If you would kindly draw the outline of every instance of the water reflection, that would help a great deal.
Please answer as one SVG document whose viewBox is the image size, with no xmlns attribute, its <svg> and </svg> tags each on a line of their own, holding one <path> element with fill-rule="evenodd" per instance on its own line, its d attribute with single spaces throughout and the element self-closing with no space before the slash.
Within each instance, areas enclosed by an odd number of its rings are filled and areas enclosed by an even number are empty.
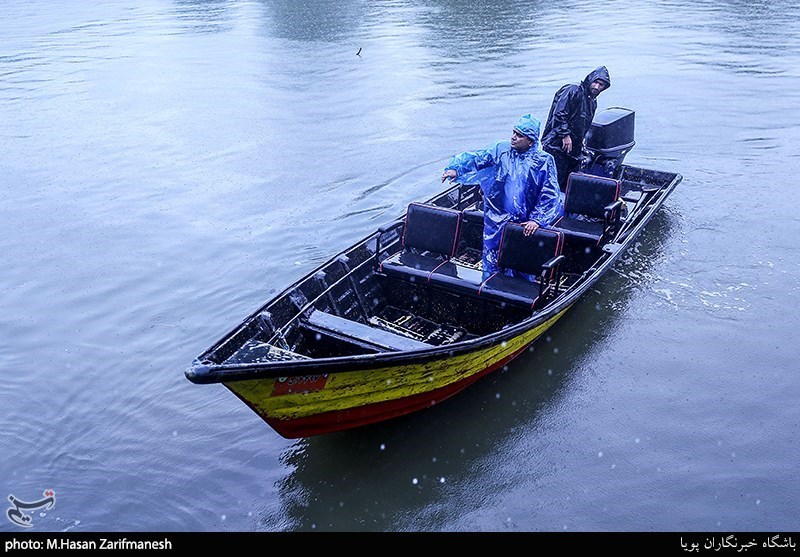
<svg viewBox="0 0 800 557">
<path fill-rule="evenodd" d="M 210 34 L 227 32 L 232 29 L 233 24 L 231 11 L 236 8 L 237 3 L 230 0 L 173 0 L 175 7 L 175 18 L 181 25 L 184 31 L 196 34 Z"/>
<path fill-rule="evenodd" d="M 786 64 L 777 59 L 771 62 L 769 57 L 791 55 L 797 56 L 797 45 L 800 40 L 796 24 L 800 16 L 800 6 L 792 2 L 775 2 L 759 0 L 753 2 L 738 0 L 722 3 L 707 0 L 694 4 L 688 17 L 677 20 L 666 20 L 660 24 L 668 34 L 671 29 L 677 29 L 680 35 L 686 35 L 686 31 L 693 33 L 695 38 L 688 40 L 684 39 L 683 50 L 687 60 L 702 65 L 715 67 L 738 74 L 767 75 L 777 75 L 785 73 Z"/>
<path fill-rule="evenodd" d="M 501 3 L 490 0 L 467 1 L 463 0 L 427 0 L 420 2 L 410 2 L 417 10 L 415 21 L 428 32 L 425 37 L 426 46 L 438 50 L 442 58 L 439 63 L 446 65 L 463 60 L 493 60 L 510 54 L 514 54 L 535 44 L 540 36 L 538 30 L 542 17 L 551 10 L 560 10 L 564 8 L 538 0 L 526 0 L 521 2 Z"/>
<path fill-rule="evenodd" d="M 523 438 L 550 435 L 550 415 L 575 391 L 576 371 L 591 365 L 593 352 L 611 338 L 622 312 L 635 294 L 654 280 L 647 271 L 659 261 L 664 242 L 670 238 L 674 226 L 668 214 L 658 213 L 627 258 L 618 265 L 620 273 L 610 273 L 528 351 L 503 370 L 480 381 L 461 393 L 427 410 L 363 428 L 300 440 L 281 455 L 281 462 L 293 471 L 277 483 L 284 516 L 263 515 L 260 522 L 264 529 L 359 531 L 432 531 L 454 529 L 462 508 L 471 510 L 479 500 L 484 507 L 497 493 L 496 484 L 507 480 L 501 470 L 528 457 L 519 453 Z M 532 467 L 522 472 L 529 483 L 549 472 L 535 467 L 536 455 L 529 455 Z M 521 473 L 511 469 L 509 475 Z"/>
<path fill-rule="evenodd" d="M 568 381 L 568 371 L 559 367 L 552 354 L 535 353 L 523 357 L 514 367 L 517 373 L 529 365 L 539 370 L 556 367 L 552 377 L 540 372 L 525 381 L 521 392 L 511 393 L 503 374 L 480 382 L 458 396 L 427 410 L 391 421 L 351 431 L 301 440 L 282 456 L 282 462 L 295 470 L 279 483 L 279 493 L 292 530 L 439 530 L 449 517 L 432 515 L 420 520 L 419 513 L 425 509 L 436 508 L 437 502 L 454 497 L 465 490 L 482 488 L 473 485 L 483 462 L 492 458 L 518 428 L 537 428 L 540 415 L 554 404 L 554 399 Z"/>
<path fill-rule="evenodd" d="M 360 0 L 260 0 L 269 20 L 270 35 L 282 39 L 310 42 L 320 41 L 333 42 L 340 42 L 353 36 L 372 11 L 380 8 L 372 3 Z"/>
</svg>

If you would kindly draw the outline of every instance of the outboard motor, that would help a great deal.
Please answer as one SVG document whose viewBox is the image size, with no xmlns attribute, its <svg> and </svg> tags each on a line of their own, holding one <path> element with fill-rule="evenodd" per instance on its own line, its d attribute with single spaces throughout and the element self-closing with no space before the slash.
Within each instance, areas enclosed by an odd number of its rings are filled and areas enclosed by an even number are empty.
<svg viewBox="0 0 800 557">
<path fill-rule="evenodd" d="M 582 166 L 585 173 L 617 179 L 619 178 L 624 158 L 635 144 L 634 137 L 634 111 L 619 107 L 612 107 L 596 114 L 586 136 L 586 150 Z"/>
</svg>

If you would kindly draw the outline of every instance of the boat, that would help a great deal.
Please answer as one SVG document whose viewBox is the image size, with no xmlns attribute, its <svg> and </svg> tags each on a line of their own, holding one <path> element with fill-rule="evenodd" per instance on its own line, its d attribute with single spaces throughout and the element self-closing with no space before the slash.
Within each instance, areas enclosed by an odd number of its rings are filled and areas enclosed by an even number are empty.
<svg viewBox="0 0 800 557">
<path fill-rule="evenodd" d="M 223 384 L 284 438 L 302 438 L 363 426 L 423 410 L 452 396 L 505 365 L 528 348 L 602 278 L 641 233 L 682 179 L 681 174 L 626 164 L 623 159 L 633 147 L 634 111 L 617 106 L 598 113 L 587 135 L 585 156 L 580 170 L 569 177 L 565 200 L 567 215 L 555 225 L 526 237 L 519 224 L 509 223 L 504 226 L 499 254 L 500 266 L 513 271 L 484 277 L 480 267 L 483 219 L 480 184 L 457 182 L 427 201 L 410 203 L 405 213 L 356 242 L 274 296 L 192 361 L 184 375 L 195 384 Z"/>
</svg>

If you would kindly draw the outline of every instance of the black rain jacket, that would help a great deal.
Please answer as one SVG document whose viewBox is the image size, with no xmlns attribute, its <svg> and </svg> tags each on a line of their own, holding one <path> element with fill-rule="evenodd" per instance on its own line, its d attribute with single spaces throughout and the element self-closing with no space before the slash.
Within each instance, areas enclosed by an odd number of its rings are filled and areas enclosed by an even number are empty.
<svg viewBox="0 0 800 557">
<path fill-rule="evenodd" d="M 589 73 L 580 84 L 566 84 L 556 92 L 543 133 L 542 142 L 544 150 L 553 150 L 562 152 L 562 138 L 568 134 L 572 137 L 573 149 L 570 155 L 576 158 L 580 156 L 584 137 L 590 126 L 595 114 L 597 106 L 597 99 L 591 96 L 589 88 L 592 82 L 598 79 L 608 82 L 606 89 L 611 86 L 609 72 L 604 65 Z"/>
</svg>

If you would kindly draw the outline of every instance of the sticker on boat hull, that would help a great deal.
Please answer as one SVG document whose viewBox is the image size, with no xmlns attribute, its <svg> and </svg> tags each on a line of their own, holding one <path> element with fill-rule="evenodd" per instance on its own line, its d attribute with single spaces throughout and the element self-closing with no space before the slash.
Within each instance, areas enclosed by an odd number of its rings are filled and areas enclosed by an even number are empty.
<svg viewBox="0 0 800 557">
<path fill-rule="evenodd" d="M 271 396 L 278 396 L 296 393 L 304 393 L 322 390 L 326 385 L 328 374 L 314 375 L 294 377 L 281 377 L 275 380 Z"/>
</svg>

